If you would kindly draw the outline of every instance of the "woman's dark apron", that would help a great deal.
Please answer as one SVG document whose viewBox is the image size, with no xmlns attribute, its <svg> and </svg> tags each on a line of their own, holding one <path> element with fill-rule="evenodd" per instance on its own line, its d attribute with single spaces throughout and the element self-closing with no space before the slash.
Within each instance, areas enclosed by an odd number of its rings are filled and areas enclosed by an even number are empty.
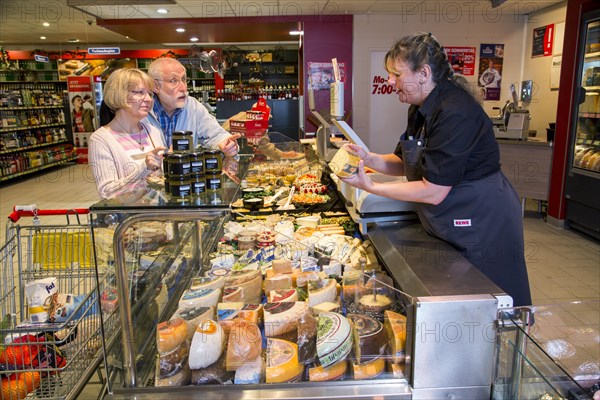
<svg viewBox="0 0 600 400">
<path fill-rule="evenodd" d="M 524 245 L 521 204 L 516 193 L 503 173 L 500 171 L 480 180 L 464 181 L 453 187 L 442 203 L 436 205 L 417 203 L 417 210 L 421 223 L 429 233 L 451 244 L 480 271 L 513 298 L 514 306 L 531 305 L 530 291 L 524 255 Z M 424 128 L 412 140 L 403 135 L 398 145 L 401 152 L 406 176 L 409 181 L 417 181 L 423 179 L 423 168 L 422 159 L 427 140 Z"/>
</svg>

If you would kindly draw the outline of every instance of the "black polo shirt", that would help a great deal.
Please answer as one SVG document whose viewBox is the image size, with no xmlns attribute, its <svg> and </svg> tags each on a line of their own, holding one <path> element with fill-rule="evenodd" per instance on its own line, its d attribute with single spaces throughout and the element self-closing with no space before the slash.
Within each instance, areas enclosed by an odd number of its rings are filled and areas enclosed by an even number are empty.
<svg viewBox="0 0 600 400">
<path fill-rule="evenodd" d="M 465 180 L 478 180 L 493 174 L 500 170 L 499 149 L 493 132 L 492 123 L 489 117 L 475 99 L 467 92 L 449 80 L 438 83 L 420 107 L 410 107 L 409 112 L 409 118 L 407 132 L 415 134 L 423 127 L 426 141 L 422 162 L 423 175 L 428 181 L 438 185 L 447 186 L 454 186 Z M 401 157 L 399 145 L 394 153 Z"/>
</svg>

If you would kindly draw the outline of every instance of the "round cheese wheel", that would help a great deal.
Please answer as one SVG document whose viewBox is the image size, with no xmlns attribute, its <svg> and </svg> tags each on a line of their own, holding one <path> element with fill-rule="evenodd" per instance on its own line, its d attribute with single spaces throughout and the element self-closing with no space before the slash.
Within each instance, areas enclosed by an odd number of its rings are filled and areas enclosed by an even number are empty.
<svg viewBox="0 0 600 400">
<path fill-rule="evenodd" d="M 182 309 L 178 309 L 174 314 L 174 318 L 181 318 L 186 321 L 187 327 L 187 340 L 190 341 L 192 340 L 194 333 L 197 327 L 202 320 L 209 319 L 214 319 L 214 311 L 213 307 L 201 307 L 197 308 L 191 307 Z"/>
<path fill-rule="evenodd" d="M 387 345 L 387 336 L 382 323 L 375 319 L 365 315 L 359 314 L 348 314 L 347 317 L 352 323 L 353 328 L 354 342 L 353 350 L 356 363 L 360 364 L 366 362 L 374 360 L 384 353 Z"/>
<path fill-rule="evenodd" d="M 194 290 L 190 289 L 185 291 L 179 301 L 178 308 L 185 308 L 192 307 L 196 308 L 201 307 L 211 307 L 216 308 L 217 305 L 221 296 L 221 289 L 198 289 Z"/>
<path fill-rule="evenodd" d="M 191 369 L 199 369 L 207 367 L 217 361 L 223 352 L 224 346 L 225 335 L 220 325 L 216 322 L 212 320 L 203 320 L 198 326 L 195 332 L 190 346 L 189 359 L 189 365 Z"/>
<path fill-rule="evenodd" d="M 175 387 L 188 385 L 190 382 L 191 372 L 189 368 L 185 362 L 179 369 L 171 375 L 164 377 L 158 377 L 155 381 L 155 387 Z"/>
<path fill-rule="evenodd" d="M 175 318 L 171 320 L 162 322 L 157 325 L 157 348 L 160 355 L 165 355 L 173 352 L 187 339 L 187 324 L 182 318 Z"/>
<path fill-rule="evenodd" d="M 322 366 L 316 366 L 309 369 L 309 381 L 317 382 L 320 381 L 330 381 L 341 380 L 345 374 L 347 369 L 348 361 L 344 360 L 326 368 Z"/>
<path fill-rule="evenodd" d="M 359 297 L 358 302 L 358 309 L 365 312 L 370 313 L 382 313 L 386 310 L 391 308 L 393 304 L 393 300 L 389 296 L 381 294 L 375 295 L 371 293 Z"/>
<path fill-rule="evenodd" d="M 327 367 L 343 360 L 348 356 L 352 348 L 352 331 L 350 323 L 347 318 L 337 313 L 326 313 L 319 314 L 317 337 L 317 355 L 323 367 Z"/>
<path fill-rule="evenodd" d="M 289 341 L 279 339 L 267 338 L 266 363 L 266 383 L 299 382 L 304 371 L 304 365 L 298 362 L 298 353 L 296 344 Z"/>
<path fill-rule="evenodd" d="M 176 371 L 181 370 L 185 360 L 187 362 L 187 357 L 189 350 L 189 348 L 186 343 L 183 343 L 179 348 L 172 352 L 168 354 L 159 356 L 158 365 L 159 363 L 159 377 L 161 378 L 173 375 Z"/>
</svg>

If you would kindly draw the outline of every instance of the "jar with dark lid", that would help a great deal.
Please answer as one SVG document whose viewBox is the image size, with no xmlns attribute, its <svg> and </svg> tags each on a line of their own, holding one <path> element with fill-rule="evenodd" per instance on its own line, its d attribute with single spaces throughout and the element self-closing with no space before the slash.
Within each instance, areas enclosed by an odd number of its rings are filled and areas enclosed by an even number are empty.
<svg viewBox="0 0 600 400">
<path fill-rule="evenodd" d="M 191 152 L 193 153 L 189 153 L 190 167 L 190 173 L 194 174 L 197 173 L 204 173 L 204 156 L 202 152 Z"/>
<path fill-rule="evenodd" d="M 206 178 L 206 191 L 213 192 L 218 190 L 222 188 L 223 180 L 222 174 L 219 172 L 206 172 L 205 176 Z"/>
<path fill-rule="evenodd" d="M 169 194 L 174 197 L 178 199 L 184 199 L 188 198 L 191 194 L 191 182 L 189 177 L 177 176 L 171 176 L 169 179 Z"/>
<path fill-rule="evenodd" d="M 206 183 L 204 174 L 198 173 L 192 173 L 190 176 L 191 187 L 191 191 L 192 195 L 196 196 L 200 195 L 206 191 Z"/>
<path fill-rule="evenodd" d="M 167 159 L 168 167 L 168 171 L 167 175 L 171 177 L 174 176 L 187 176 L 190 172 L 190 161 L 188 155 L 180 154 L 168 154 Z"/>
<path fill-rule="evenodd" d="M 167 156 L 169 155 L 165 154 L 164 153 L 162 163 L 163 175 L 167 178 L 169 174 L 168 158 Z"/>
<path fill-rule="evenodd" d="M 215 149 L 211 150 L 204 150 L 204 168 L 205 172 L 215 172 L 222 173 L 222 159 L 220 150 Z"/>
<path fill-rule="evenodd" d="M 190 152 L 193 148 L 193 131 L 174 131 L 172 135 L 172 145 L 174 153 L 186 153 Z"/>
</svg>

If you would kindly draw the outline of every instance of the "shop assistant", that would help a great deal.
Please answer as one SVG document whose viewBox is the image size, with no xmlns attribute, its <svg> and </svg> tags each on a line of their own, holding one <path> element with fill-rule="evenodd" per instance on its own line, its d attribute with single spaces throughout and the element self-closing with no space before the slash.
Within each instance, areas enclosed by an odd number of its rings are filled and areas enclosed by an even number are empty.
<svg viewBox="0 0 600 400">
<path fill-rule="evenodd" d="M 168 147 L 172 146 L 172 132 L 177 131 L 192 131 L 195 135 L 194 146 L 201 145 L 206 148 L 213 149 L 219 149 L 227 156 L 235 156 L 239 149 L 236 140 L 240 138 L 239 134 L 233 135 L 222 128 L 217 121 L 198 100 L 188 95 L 187 84 L 189 80 L 186 75 L 185 67 L 177 60 L 170 58 L 160 58 L 149 64 L 148 73 L 156 82 L 155 90 L 156 98 L 148 119 L 152 124 L 162 130 Z"/>
<path fill-rule="evenodd" d="M 431 34 L 419 33 L 401 38 L 385 56 L 385 67 L 389 74 L 388 82 L 395 87 L 401 102 L 410 104 L 408 129 L 402 136 L 393 154 L 374 154 L 354 145 L 349 146 L 361 158 L 357 174 L 343 180 L 352 185 L 377 195 L 416 203 L 418 214 L 422 224 L 429 233 L 451 244 L 477 268 L 512 298 L 515 306 L 531 305 L 531 298 L 524 254 L 524 243 L 520 201 L 516 193 L 500 169 L 499 149 L 493 133 L 491 121 L 471 92 L 467 81 L 453 76 L 452 68 L 443 48 Z M 365 172 L 365 166 L 389 175 L 406 175 L 408 183 L 374 183 Z"/>
</svg>

